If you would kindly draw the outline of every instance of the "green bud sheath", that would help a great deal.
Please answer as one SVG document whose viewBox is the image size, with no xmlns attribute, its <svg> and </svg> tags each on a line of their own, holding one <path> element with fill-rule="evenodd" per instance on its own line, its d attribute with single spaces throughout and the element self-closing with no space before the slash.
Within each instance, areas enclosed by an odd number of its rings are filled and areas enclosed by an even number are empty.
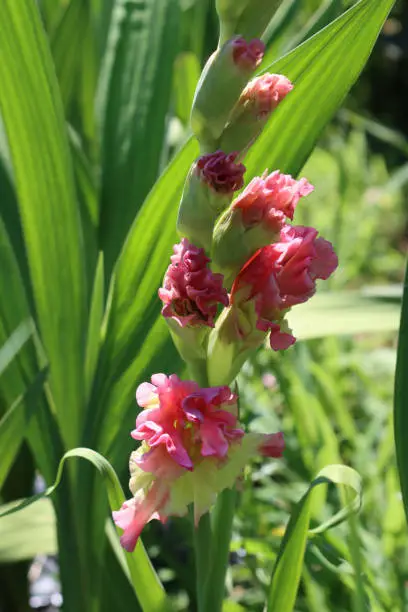
<svg viewBox="0 0 408 612">
<path fill-rule="evenodd" d="M 216 220 L 220 214 L 229 204 L 231 200 L 231 196 L 219 194 L 213 190 L 206 183 L 202 182 L 193 167 L 188 176 L 180 204 L 177 222 L 177 230 L 180 236 L 184 236 L 195 245 L 204 249 L 209 252 L 211 245 L 213 228 Z"/>
<path fill-rule="evenodd" d="M 241 211 L 230 207 L 219 219 L 214 229 L 211 254 L 213 271 L 224 274 L 224 287 L 229 290 L 242 266 L 252 257 L 257 250 L 273 242 L 279 237 L 279 233 L 272 233 L 264 228 L 261 224 L 246 229 L 242 221 Z"/>
<path fill-rule="evenodd" d="M 220 22 L 220 44 L 222 44 L 234 35 L 238 34 L 246 38 L 257 37 L 261 37 L 282 0 L 216 0 L 216 7 Z"/>
<path fill-rule="evenodd" d="M 177 229 L 180 235 L 185 237 L 196 246 L 203 248 L 209 253 L 211 248 L 213 230 L 217 217 L 230 205 L 234 192 L 242 188 L 245 169 L 243 164 L 234 162 L 238 154 L 232 153 L 226 155 L 221 151 L 216 151 L 207 155 L 202 156 L 193 164 L 187 179 L 180 205 L 177 223 Z"/>
<path fill-rule="evenodd" d="M 252 146 L 262 131 L 268 119 L 267 115 L 261 119 L 257 118 L 253 113 L 243 111 L 232 118 L 220 137 L 219 143 L 221 149 L 227 152 L 234 151 L 238 151 L 243 154 Z"/>
<path fill-rule="evenodd" d="M 207 363 L 208 379 L 211 385 L 229 384 L 235 379 L 248 357 L 261 345 L 265 338 L 265 333 L 256 329 L 256 316 L 253 302 L 249 302 L 238 309 L 232 306 L 224 310 L 217 321 L 215 328 L 211 330 L 208 342 L 208 356 Z M 240 332 L 244 333 L 243 337 Z"/>
<path fill-rule="evenodd" d="M 206 152 L 214 151 L 216 144 L 226 125 L 231 112 L 238 100 L 243 89 L 256 68 L 262 60 L 265 45 L 256 39 L 248 43 L 242 38 L 236 37 L 228 41 L 211 56 L 204 69 L 196 90 L 191 116 L 191 125 L 193 130 L 200 142 L 201 148 Z"/>
</svg>

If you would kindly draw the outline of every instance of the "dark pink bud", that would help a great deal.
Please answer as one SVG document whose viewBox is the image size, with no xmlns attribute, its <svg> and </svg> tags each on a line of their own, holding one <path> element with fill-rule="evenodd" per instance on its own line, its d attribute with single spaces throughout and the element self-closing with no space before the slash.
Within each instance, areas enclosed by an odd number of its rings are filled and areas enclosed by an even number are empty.
<svg viewBox="0 0 408 612">
<path fill-rule="evenodd" d="M 279 433 L 265 435 L 263 440 L 259 447 L 259 451 L 261 455 L 268 457 L 277 458 L 281 457 L 285 447 L 284 438 L 282 432 L 277 432 Z"/>
<path fill-rule="evenodd" d="M 265 50 L 265 46 L 263 42 L 256 38 L 248 42 L 243 38 L 239 37 L 232 41 L 233 47 L 233 62 L 240 68 L 247 71 L 254 71 L 259 65 L 263 58 Z"/>
<path fill-rule="evenodd" d="M 159 289 L 159 296 L 164 305 L 162 312 L 163 316 L 175 319 L 181 327 L 190 326 L 206 326 L 213 327 L 219 303 L 227 307 L 229 303 L 227 291 L 223 287 L 223 274 L 215 274 L 208 268 L 209 258 L 206 257 L 204 249 L 199 248 L 190 243 L 187 239 L 183 238 L 180 243 L 174 246 L 174 254 L 171 258 L 171 263 L 165 275 L 163 288 Z"/>
<path fill-rule="evenodd" d="M 242 188 L 244 182 L 243 178 L 246 168 L 242 163 L 235 163 L 235 160 L 238 155 L 237 151 L 227 155 L 223 152 L 219 150 L 216 152 L 201 156 L 196 163 L 196 167 L 199 177 L 215 191 L 224 194 L 230 194 Z"/>
</svg>

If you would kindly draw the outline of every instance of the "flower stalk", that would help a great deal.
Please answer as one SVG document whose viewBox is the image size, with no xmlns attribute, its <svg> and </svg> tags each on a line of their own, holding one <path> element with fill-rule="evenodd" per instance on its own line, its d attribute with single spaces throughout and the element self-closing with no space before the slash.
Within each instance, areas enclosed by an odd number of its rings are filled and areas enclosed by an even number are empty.
<svg viewBox="0 0 408 612">
<path fill-rule="evenodd" d="M 337 258 L 330 243 L 318 236 L 317 229 L 292 224 L 298 202 L 314 190 L 305 177 L 297 180 L 276 170 L 254 178 L 245 188 L 244 181 L 245 167 L 241 159 L 294 86 L 285 75 L 267 74 L 250 79 L 263 58 L 264 44 L 257 38 L 243 38 L 241 33 L 259 36 L 278 3 L 262 0 L 218 0 L 217 7 L 221 22 L 221 37 L 232 31 L 206 64 L 197 88 L 191 115 L 192 128 L 200 144 L 201 154 L 190 169 L 180 203 L 177 226 L 181 241 L 175 245 L 158 297 L 173 340 L 191 376 L 191 380 L 182 380 L 176 375 L 155 374 L 136 390 L 136 401 L 141 409 L 131 435 L 140 445 L 130 456 L 130 498 L 113 515 L 116 525 L 122 529 L 121 544 L 129 553 L 133 550 L 145 525 L 155 519 L 165 523 L 169 516 L 193 516 L 198 612 L 220 612 L 222 608 L 230 542 L 237 499 L 236 484 L 249 460 L 255 456 L 272 459 L 280 458 L 284 450 L 283 433 L 249 433 L 240 425 L 237 393 L 230 388 L 247 358 L 268 339 L 272 351 L 287 350 L 296 340 L 286 321 L 287 311 L 313 297 L 318 281 L 327 279 L 337 267 Z M 241 23 L 248 26 L 238 32 Z"/>
</svg>

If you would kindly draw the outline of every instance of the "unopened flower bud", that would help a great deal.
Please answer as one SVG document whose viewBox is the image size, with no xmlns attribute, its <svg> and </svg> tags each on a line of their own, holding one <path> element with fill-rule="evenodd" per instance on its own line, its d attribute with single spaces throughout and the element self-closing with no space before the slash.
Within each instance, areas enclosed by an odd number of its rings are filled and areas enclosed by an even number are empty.
<svg viewBox="0 0 408 612">
<path fill-rule="evenodd" d="M 225 287 L 230 287 L 234 278 L 244 263 L 259 249 L 279 239 L 280 233 L 288 218 L 292 220 L 296 206 L 300 198 L 309 194 L 313 191 L 313 186 L 304 178 L 296 180 L 289 175 L 281 174 L 278 170 L 269 174 L 254 178 L 240 195 L 233 202 L 229 208 L 221 217 L 217 223 L 214 231 L 212 253 L 212 258 L 217 269 L 225 275 Z"/>
<path fill-rule="evenodd" d="M 272 17 L 282 0 L 216 0 L 216 8 L 220 21 L 220 39 L 221 43 L 230 38 L 235 34 L 240 34 L 246 37 L 260 37 L 263 33 L 268 25 Z"/>
<path fill-rule="evenodd" d="M 227 42 L 210 57 L 204 69 L 196 90 L 191 117 L 191 126 L 204 149 L 211 150 L 216 148 L 216 143 L 227 123 L 230 114 L 251 75 L 262 60 L 265 48 L 263 43 L 258 38 L 248 42 L 240 37 L 235 37 Z"/>
<path fill-rule="evenodd" d="M 205 254 L 204 250 L 193 245 L 184 237 L 179 244 L 173 246 L 174 253 L 171 258 L 171 263 L 167 270 L 164 278 L 163 287 L 159 289 L 158 294 L 163 303 L 162 314 L 167 320 L 173 340 L 179 352 L 192 371 L 206 360 L 205 342 L 210 328 L 213 327 L 219 305 L 228 306 L 229 302 L 228 293 L 223 287 L 223 275 L 214 273 L 208 268 L 209 259 Z"/>
<path fill-rule="evenodd" d="M 164 305 L 162 311 L 164 317 L 173 319 L 182 327 L 197 327 L 204 326 L 213 327 L 218 304 L 228 305 L 229 301 L 227 292 L 223 287 L 223 275 L 212 273 L 208 266 L 210 260 L 205 254 L 204 249 L 198 248 L 192 244 L 184 237 L 179 244 L 173 246 L 174 253 L 164 278 L 163 288 L 159 289 L 158 294 Z"/>
<path fill-rule="evenodd" d="M 242 188 L 243 184 L 243 176 L 246 169 L 244 165 L 235 161 L 237 156 L 235 152 L 225 155 L 221 150 L 210 154 L 202 156 L 193 164 L 186 182 L 180 205 L 177 223 L 177 230 L 181 236 L 185 236 L 193 243 L 209 251 L 211 247 L 212 235 L 215 222 L 219 216 L 231 202 L 234 192 Z"/>
<path fill-rule="evenodd" d="M 293 84 L 283 75 L 267 73 L 251 80 L 242 93 L 231 115 L 228 123 L 219 141 L 222 148 L 226 151 L 234 150 L 243 151 L 253 144 L 262 131 L 271 114 L 279 104 L 293 88 Z"/>
</svg>

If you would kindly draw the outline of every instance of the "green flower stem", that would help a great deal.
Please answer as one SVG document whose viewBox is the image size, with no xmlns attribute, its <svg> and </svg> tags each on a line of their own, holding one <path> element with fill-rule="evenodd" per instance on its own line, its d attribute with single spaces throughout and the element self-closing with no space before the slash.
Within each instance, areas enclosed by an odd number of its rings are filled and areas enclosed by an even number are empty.
<svg viewBox="0 0 408 612">
<path fill-rule="evenodd" d="M 225 489 L 219 496 L 212 515 L 212 539 L 211 560 L 207 580 L 205 586 L 203 612 L 221 612 L 224 597 L 225 587 L 225 580 L 228 564 L 230 544 L 232 532 L 233 519 L 236 505 L 237 494 L 235 489 Z"/>
<path fill-rule="evenodd" d="M 225 586 L 225 578 L 227 569 L 233 519 L 236 502 L 236 490 L 226 489 L 219 495 L 214 509 L 211 515 L 207 513 L 202 516 L 198 525 L 194 529 L 194 538 L 196 573 L 196 588 L 198 608 L 198 612 L 221 612 L 223 602 Z M 206 360 L 189 360 L 187 363 L 190 375 L 202 387 L 207 387 L 213 382 L 208 379 Z"/>
<path fill-rule="evenodd" d="M 195 559 L 196 565 L 196 588 L 198 608 L 198 612 L 204 612 L 206 609 L 204 604 L 204 600 L 207 587 L 211 564 L 212 552 L 212 544 L 213 540 L 212 535 L 210 514 L 206 512 L 200 519 L 199 524 L 195 527 L 194 532 Z"/>
</svg>

